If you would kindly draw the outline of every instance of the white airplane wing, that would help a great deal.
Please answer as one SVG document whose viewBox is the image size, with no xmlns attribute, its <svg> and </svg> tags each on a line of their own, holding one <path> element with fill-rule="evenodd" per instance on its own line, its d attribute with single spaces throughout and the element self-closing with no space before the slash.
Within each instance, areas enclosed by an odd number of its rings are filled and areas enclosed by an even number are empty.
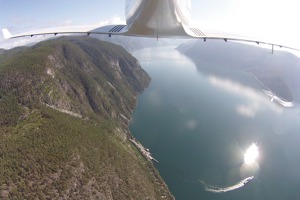
<svg viewBox="0 0 300 200">
<path fill-rule="evenodd" d="M 16 38 L 30 36 L 30 37 L 38 35 L 47 35 L 51 34 L 55 35 L 60 34 L 76 34 L 76 33 L 80 34 L 84 34 L 88 35 L 93 34 L 106 34 L 110 36 L 113 35 L 122 35 L 127 32 L 127 26 L 123 24 L 119 25 L 108 25 L 100 27 L 90 26 L 76 26 L 66 27 L 52 28 L 36 30 L 23 33 L 19 34 L 12 34 L 6 29 L 2 29 L 2 34 L 3 32 L 4 39 Z"/>
<path fill-rule="evenodd" d="M 193 38 L 203 39 L 205 41 L 211 39 L 215 39 L 224 40 L 225 42 L 230 41 L 250 42 L 251 43 L 270 45 L 272 48 L 272 52 L 273 54 L 273 49 L 274 47 L 278 47 L 293 50 L 300 51 L 300 49 L 295 48 L 279 44 L 270 42 L 266 42 L 266 41 L 255 38 L 244 36 L 234 35 L 225 33 L 213 32 L 211 32 L 198 29 L 200 28 L 190 27 L 184 27 L 185 32 L 190 36 Z"/>
<path fill-rule="evenodd" d="M 63 27 L 43 29 L 26 32 L 18 34 L 12 34 L 6 29 L 1 29 L 5 40 L 6 39 L 24 37 L 28 36 L 31 37 L 38 35 L 47 35 L 70 34 L 84 34 L 88 35 L 93 34 L 107 34 L 108 36 L 115 35 L 140 36 L 141 35 L 132 33 L 128 29 L 126 24 L 122 24 L 120 25 L 108 25 L 100 27 L 90 26 L 77 26 Z M 224 33 L 214 32 L 205 31 L 195 27 L 191 27 L 183 26 L 184 32 L 186 33 L 179 35 L 164 35 L 161 37 L 171 37 L 188 38 L 203 39 L 204 41 L 212 39 L 216 40 L 233 41 L 247 42 L 259 44 L 264 44 L 272 46 L 272 54 L 274 47 L 278 47 L 293 50 L 300 51 L 299 49 L 294 48 L 276 43 L 268 42 L 259 39 L 243 36 L 233 35 Z M 147 35 L 147 33 L 141 36 L 146 37 L 156 37 L 152 32 Z"/>
<path fill-rule="evenodd" d="M 202 39 L 205 41 L 209 39 L 221 39 L 225 41 L 230 41 L 253 42 L 259 44 L 266 44 L 272 46 L 272 54 L 274 46 L 300 51 L 299 49 L 294 48 L 283 45 L 248 37 L 219 33 L 208 32 L 195 27 L 189 27 L 191 4 L 190 0 L 170 0 L 166 1 L 158 0 L 126 0 L 126 24 L 118 25 L 108 25 L 100 27 L 91 26 L 51 28 L 33 31 L 25 33 L 13 35 L 6 29 L 2 29 L 3 34 L 5 39 L 22 37 L 27 36 L 42 35 L 51 34 L 55 35 L 60 34 L 68 34 L 79 33 L 88 35 L 93 34 L 121 35 L 132 36 L 166 38 L 172 37 L 185 38 L 195 38 Z"/>
</svg>

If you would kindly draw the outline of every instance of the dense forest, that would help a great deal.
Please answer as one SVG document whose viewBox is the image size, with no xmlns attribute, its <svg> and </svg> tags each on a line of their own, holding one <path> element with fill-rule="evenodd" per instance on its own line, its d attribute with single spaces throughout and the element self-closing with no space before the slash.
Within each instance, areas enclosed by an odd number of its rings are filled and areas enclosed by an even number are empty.
<svg viewBox="0 0 300 200">
<path fill-rule="evenodd" d="M 139 94 L 150 84 L 150 78 L 147 74 L 139 65 L 138 61 L 120 46 L 87 37 L 63 37 L 39 43 L 31 47 L 1 50 L 0 55 L 0 175 L 0 195 L 1 199 L 139 199 L 173 199 L 168 189 L 151 162 L 143 158 L 137 150 L 127 139 L 131 136 L 128 130 L 128 125 Z"/>
</svg>

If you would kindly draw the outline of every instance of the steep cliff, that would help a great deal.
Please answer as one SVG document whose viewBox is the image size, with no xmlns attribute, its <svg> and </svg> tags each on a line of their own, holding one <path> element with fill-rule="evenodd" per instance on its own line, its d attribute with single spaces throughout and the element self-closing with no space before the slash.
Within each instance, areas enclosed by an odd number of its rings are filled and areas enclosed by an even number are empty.
<svg viewBox="0 0 300 200">
<path fill-rule="evenodd" d="M 5 51 L 0 58 L 0 158 L 0 192 L 1 198 L 41 199 L 45 198 L 74 199 L 171 199 L 172 197 L 163 181 L 151 163 L 143 159 L 137 150 L 127 139 L 130 134 L 128 130 L 129 119 L 135 107 L 138 95 L 149 85 L 150 78 L 140 66 L 137 60 L 119 46 L 86 37 L 64 37 L 39 43 L 29 48 L 19 50 Z"/>
</svg>

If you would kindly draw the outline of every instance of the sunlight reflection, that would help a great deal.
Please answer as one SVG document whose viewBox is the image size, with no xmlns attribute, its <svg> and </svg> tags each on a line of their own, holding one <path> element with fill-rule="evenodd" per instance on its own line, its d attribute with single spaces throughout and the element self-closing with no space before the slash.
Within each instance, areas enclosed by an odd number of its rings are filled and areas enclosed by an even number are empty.
<svg viewBox="0 0 300 200">
<path fill-rule="evenodd" d="M 247 164 L 253 164 L 255 162 L 259 155 L 258 147 L 254 142 L 246 151 L 244 155 L 244 163 Z"/>
<path fill-rule="evenodd" d="M 241 179 L 240 181 L 234 184 L 223 187 L 209 184 L 207 183 L 203 180 L 198 180 L 203 186 L 204 190 L 215 193 L 222 193 L 232 191 L 243 187 L 254 179 L 256 175 L 259 171 L 259 164 L 257 160 L 259 157 L 259 149 L 256 143 L 252 143 L 245 152 L 244 155 L 244 161 L 239 168 L 239 176 Z M 235 172 L 231 171 L 234 172 L 229 176 L 234 176 Z"/>
<path fill-rule="evenodd" d="M 259 170 L 260 169 L 258 161 L 259 155 L 259 148 L 256 143 L 252 143 L 250 147 L 248 147 L 248 148 L 244 154 L 244 162 L 240 168 L 240 174 L 243 178 L 244 177 L 252 175 L 255 175 Z"/>
</svg>

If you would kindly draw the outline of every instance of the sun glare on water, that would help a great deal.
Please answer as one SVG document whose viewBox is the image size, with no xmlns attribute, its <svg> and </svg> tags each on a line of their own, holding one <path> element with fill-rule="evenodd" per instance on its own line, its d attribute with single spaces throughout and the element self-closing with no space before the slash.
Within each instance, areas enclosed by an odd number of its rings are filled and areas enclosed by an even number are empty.
<svg viewBox="0 0 300 200">
<path fill-rule="evenodd" d="M 246 151 L 244 155 L 244 163 L 247 164 L 251 164 L 255 162 L 259 155 L 258 147 L 254 142 Z"/>
</svg>

